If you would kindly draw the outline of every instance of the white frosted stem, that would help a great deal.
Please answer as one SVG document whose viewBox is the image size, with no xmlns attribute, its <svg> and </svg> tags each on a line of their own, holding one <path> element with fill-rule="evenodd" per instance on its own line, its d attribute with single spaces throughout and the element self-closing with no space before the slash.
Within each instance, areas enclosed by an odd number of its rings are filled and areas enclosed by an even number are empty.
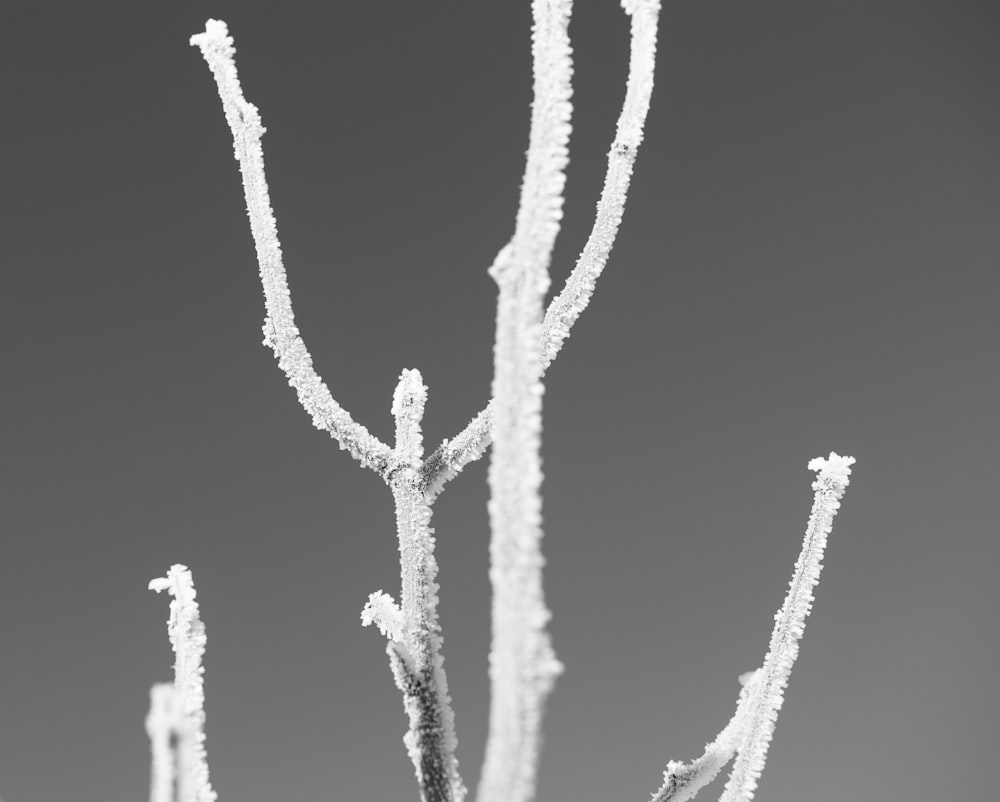
<svg viewBox="0 0 1000 802">
<path fill-rule="evenodd" d="M 235 66 L 233 41 L 224 22 L 208 19 L 205 32 L 191 37 L 191 44 L 199 47 L 215 78 L 225 114 L 233 136 L 235 154 L 240 166 L 252 235 L 255 243 L 267 314 L 264 325 L 264 343 L 272 348 L 281 368 L 316 427 L 330 433 L 352 456 L 384 477 L 389 469 L 390 449 L 358 423 L 335 401 L 326 385 L 313 369 L 312 361 L 295 323 L 276 225 L 270 202 L 260 141 L 265 131 L 257 108 L 245 100 Z"/>
<path fill-rule="evenodd" d="M 608 155 L 607 171 L 592 230 L 577 262 L 563 289 L 547 308 L 542 329 L 542 371 L 546 370 L 556 356 L 574 324 L 589 303 L 597 279 L 605 267 L 622 219 L 635 160 L 641 143 L 653 85 L 658 20 L 660 0 L 625 0 L 622 5 L 631 18 L 630 56 L 626 95 L 617 125 L 616 134 Z M 443 442 L 425 462 L 422 481 L 428 493 L 435 494 L 467 464 L 480 458 L 492 441 L 495 407 L 492 401 L 455 438 Z"/>
<path fill-rule="evenodd" d="M 774 628 L 759 679 L 754 682 L 744 729 L 740 736 L 734 768 L 719 802 L 748 802 L 753 796 L 758 780 L 763 769 L 778 713 L 783 703 L 784 691 L 799 650 L 798 644 L 813 603 L 813 590 L 820 576 L 823 556 L 833 521 L 850 480 L 851 468 L 856 459 L 831 452 L 828 458 L 814 458 L 807 467 L 819 473 L 812 485 L 815 496 L 802 548 L 783 605 L 776 615 Z"/>
<path fill-rule="evenodd" d="M 387 650 L 394 679 L 402 694 L 410 725 L 404 741 L 415 770 L 423 802 L 461 802 L 466 790 L 458 772 L 454 720 L 443 663 L 442 642 L 437 612 L 438 598 L 437 572 L 430 504 L 418 483 L 422 452 L 421 424 L 427 395 L 419 371 L 404 369 L 394 394 L 392 408 L 396 424 L 396 444 L 392 456 L 393 469 L 388 479 L 395 500 L 402 586 L 399 606 L 388 594 L 380 590 L 371 594 L 360 615 L 364 625 L 374 624 L 389 640 Z"/>
<path fill-rule="evenodd" d="M 185 566 L 175 563 L 165 576 L 151 581 L 148 588 L 158 592 L 167 590 L 172 597 L 168 630 L 175 657 L 173 695 L 168 701 L 165 697 L 155 701 L 164 704 L 171 702 L 174 734 L 177 743 L 175 772 L 177 787 L 177 802 L 214 802 L 217 796 L 210 784 L 204 741 L 205 716 L 202 660 L 206 644 L 205 626 L 201 621 L 191 571 Z"/>
<path fill-rule="evenodd" d="M 736 761 L 720 802 L 750 802 L 765 762 L 767 752 L 790 672 L 798 653 L 798 647 L 813 600 L 813 590 L 819 578 L 826 542 L 842 497 L 849 483 L 854 457 L 843 457 L 831 452 L 829 457 L 810 460 L 809 469 L 819 472 L 813 484 L 814 500 L 802 547 L 784 603 L 777 614 L 768 652 L 762 667 L 741 677 L 744 686 L 734 716 L 715 740 L 707 746 L 703 755 L 692 763 L 669 762 L 664 773 L 664 783 L 653 796 L 651 802 L 689 802 L 735 755 Z"/>
<path fill-rule="evenodd" d="M 759 677 L 759 672 L 752 672 L 745 678 L 741 677 L 743 685 L 735 714 L 714 741 L 706 745 L 703 755 L 688 764 L 672 760 L 666 765 L 663 784 L 652 797 L 651 802 L 689 802 L 699 790 L 712 781 L 730 761 L 736 752 L 739 736 L 743 729 L 749 707 L 749 700 L 754 683 Z"/>
<path fill-rule="evenodd" d="M 392 413 L 395 419 L 396 441 L 394 455 L 394 464 L 418 468 L 423 454 L 423 447 L 421 423 L 427 398 L 427 389 L 418 370 L 403 370 L 393 396 Z"/>
<path fill-rule="evenodd" d="M 526 802 L 534 797 L 544 704 L 561 669 L 545 627 L 550 617 L 542 592 L 541 517 L 541 328 L 551 255 L 561 218 L 569 131 L 572 64 L 568 28 L 572 6 L 570 1 L 536 0 L 533 4 L 534 99 L 526 169 L 514 236 L 489 270 L 499 286 L 493 389 L 495 402 L 494 443 L 489 474 L 491 535 L 492 641 L 490 656 L 491 698 L 489 732 L 478 796 L 479 802 Z"/>
<path fill-rule="evenodd" d="M 176 748 L 177 743 L 175 697 L 173 684 L 159 683 L 152 686 L 150 693 L 150 708 L 145 724 L 151 747 L 151 787 L 150 798 L 151 802 L 175 802 L 176 765 L 177 761 Z"/>
<path fill-rule="evenodd" d="M 382 617 L 388 622 L 387 635 L 401 635 L 400 642 L 391 640 L 388 647 L 393 672 L 397 685 L 404 694 L 404 704 L 411 725 L 403 740 L 413 763 L 424 802 L 461 802 L 465 794 L 455 755 L 457 741 L 442 652 L 442 640 L 437 611 L 438 598 L 437 571 L 430 507 L 416 482 L 416 471 L 407 467 L 394 474 L 391 483 L 395 502 L 400 555 L 402 591 L 398 615 L 393 607 L 384 606 Z"/>
</svg>

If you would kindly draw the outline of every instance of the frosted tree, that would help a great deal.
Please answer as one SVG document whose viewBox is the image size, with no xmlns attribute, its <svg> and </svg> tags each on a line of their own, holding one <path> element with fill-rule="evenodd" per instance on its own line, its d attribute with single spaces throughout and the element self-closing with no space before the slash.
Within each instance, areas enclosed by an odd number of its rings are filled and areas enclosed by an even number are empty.
<svg viewBox="0 0 1000 802">
<path fill-rule="evenodd" d="M 295 321 L 264 169 L 261 139 L 265 131 L 257 108 L 245 99 L 237 74 L 233 41 L 224 22 L 209 19 L 205 31 L 192 37 L 214 75 L 239 164 L 265 299 L 264 338 L 316 427 L 326 432 L 389 486 L 395 503 L 401 577 L 398 602 L 382 589 L 371 593 L 361 612 L 362 625 L 374 625 L 384 637 L 392 675 L 401 693 L 410 728 L 403 737 L 424 802 L 461 802 L 467 793 L 456 760 L 457 739 L 444 666 L 431 505 L 448 482 L 493 445 L 489 470 L 490 576 L 493 589 L 489 736 L 478 791 L 479 802 L 527 802 L 534 797 L 544 705 L 562 668 L 551 642 L 542 579 L 541 434 L 543 377 L 590 299 L 617 236 L 652 91 L 660 0 L 621 0 L 630 21 L 630 57 L 625 96 L 608 157 L 605 179 L 591 233 L 562 291 L 545 307 L 551 257 L 561 220 L 572 111 L 571 0 L 533 0 L 533 98 L 527 158 L 513 235 L 488 268 L 498 287 L 492 400 L 461 432 L 425 455 L 421 426 L 428 391 L 418 370 L 403 370 L 392 399 L 395 444 L 384 444 L 340 406 L 315 370 Z M 722 798 L 727 802 L 752 798 L 811 601 L 830 524 L 847 485 L 853 459 L 832 454 L 809 465 L 820 473 L 814 485 L 816 499 L 799 562 L 762 667 L 742 677 L 743 686 L 735 715 L 702 757 L 689 764 L 670 761 L 655 800 L 687 800 L 735 757 L 734 771 Z M 182 664 L 197 677 L 154 688 L 148 727 L 153 747 L 153 802 L 211 802 L 215 795 L 208 784 L 204 758 L 201 708 L 200 655 Z M 194 603 L 190 573 L 176 565 L 167 577 L 150 584 Z M 190 789 L 171 779 L 186 772 L 199 779 Z M 185 644 L 204 649 L 203 629 L 190 625 L 199 635 Z M 185 621 L 197 621 L 197 605 L 188 605 Z M 171 736 L 179 745 L 171 755 Z"/>
</svg>

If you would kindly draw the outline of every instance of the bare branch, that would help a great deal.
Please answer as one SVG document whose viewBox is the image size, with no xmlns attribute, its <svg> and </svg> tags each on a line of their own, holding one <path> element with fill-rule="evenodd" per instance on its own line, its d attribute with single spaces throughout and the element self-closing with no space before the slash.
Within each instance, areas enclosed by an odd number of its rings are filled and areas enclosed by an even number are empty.
<svg viewBox="0 0 1000 802">
<path fill-rule="evenodd" d="M 535 0 L 533 38 L 534 98 L 526 168 L 514 237 L 498 256 L 490 270 L 499 287 L 493 390 L 496 414 L 490 474 L 491 567 L 493 636 L 490 657 L 491 695 L 489 735 L 478 795 L 479 802 L 526 802 L 534 796 L 544 703 L 562 667 L 555 656 L 545 625 L 550 618 L 542 591 L 541 518 L 541 328 L 544 298 L 549 285 L 548 268 L 561 217 L 569 132 L 572 63 L 568 31 L 572 0 Z"/>
<path fill-rule="evenodd" d="M 240 165 L 252 234 L 256 248 L 267 313 L 264 325 L 264 343 L 272 348 L 281 368 L 316 427 L 330 433 L 353 457 L 385 478 L 389 469 L 390 449 L 354 420 L 333 398 L 328 388 L 312 367 L 312 361 L 295 323 L 274 215 L 271 208 L 260 140 L 265 131 L 257 107 L 245 101 L 235 65 L 233 41 L 224 22 L 209 19 L 205 32 L 191 37 L 191 44 L 199 47 L 215 78 L 226 117 L 233 135 L 235 155 Z"/>
<path fill-rule="evenodd" d="M 758 680 L 753 683 L 745 726 L 740 735 L 734 767 L 720 802 L 747 802 L 751 799 L 764 766 L 778 713 L 783 703 L 784 690 L 799 650 L 798 642 L 804 631 L 806 619 L 812 609 L 813 589 L 819 580 L 824 552 L 833 521 L 850 480 L 851 468 L 856 459 L 831 452 L 828 458 L 814 458 L 807 467 L 819 473 L 812 485 L 814 500 L 802 547 L 784 603 L 777 613 L 768 651 Z"/>
<path fill-rule="evenodd" d="M 202 659 L 205 651 L 206 637 L 190 569 L 177 563 L 171 567 L 166 576 L 152 580 L 148 588 L 159 592 L 166 589 L 172 596 L 168 629 L 175 656 L 174 683 L 170 694 L 154 686 L 151 695 L 153 707 L 148 725 L 152 727 L 150 734 L 154 741 L 154 762 L 163 767 L 162 728 L 165 724 L 170 726 L 176 739 L 176 764 L 173 769 L 177 785 L 177 802 L 214 802 L 217 796 L 210 783 L 204 743 L 205 738 L 204 727 L 205 720 Z M 153 786 L 154 794 L 162 789 L 163 782 L 154 777 Z"/>
<path fill-rule="evenodd" d="M 421 425 L 427 394 L 419 371 L 404 370 L 394 393 L 392 410 L 396 423 L 396 442 L 392 457 L 393 468 L 388 479 L 395 501 L 402 588 L 399 605 L 381 590 L 371 594 L 361 613 L 362 625 L 375 624 L 389 640 L 387 649 L 395 682 L 402 692 L 410 727 L 403 739 L 415 770 L 423 802 L 461 802 L 466 793 L 455 756 L 457 741 L 442 652 L 442 641 L 438 616 L 437 573 L 430 505 L 417 482 L 422 451 Z"/>
<path fill-rule="evenodd" d="M 776 615 L 768 652 L 762 667 L 741 677 L 744 686 L 733 718 L 700 758 L 688 764 L 672 761 L 667 764 L 663 783 L 650 802 L 689 802 L 735 755 L 736 761 L 720 802 L 750 802 L 765 762 L 776 719 L 783 702 L 783 693 L 798 652 L 798 647 L 813 600 L 813 589 L 818 581 L 827 540 L 842 497 L 849 483 L 854 457 L 843 457 L 831 452 L 829 458 L 815 458 L 807 467 L 819 473 L 813 484 L 814 500 L 802 547 L 784 603 Z"/>
<path fill-rule="evenodd" d="M 706 745 L 703 755 L 690 763 L 669 761 L 664 772 L 664 783 L 652 797 L 651 802 L 690 802 L 701 788 L 711 782 L 733 757 L 736 751 L 739 736 L 745 725 L 752 685 L 759 677 L 759 672 L 750 672 L 740 677 L 742 687 L 735 714 L 714 741 Z"/>
<path fill-rule="evenodd" d="M 591 234 L 563 290 L 550 304 L 545 315 L 542 333 L 542 373 L 551 364 L 577 319 L 589 303 L 596 281 L 603 270 L 615 240 L 622 217 L 638 148 L 641 142 L 653 84 L 657 28 L 660 5 L 659 0 L 623 0 L 623 8 L 631 17 L 631 37 L 629 71 L 625 100 L 618 121 L 616 135 L 608 155 L 608 164 L 604 184 Z M 495 408 L 492 401 L 455 437 L 445 441 L 425 460 L 421 483 L 430 497 L 436 496 L 447 482 L 458 474 L 465 465 L 480 458 L 491 443 Z"/>
</svg>

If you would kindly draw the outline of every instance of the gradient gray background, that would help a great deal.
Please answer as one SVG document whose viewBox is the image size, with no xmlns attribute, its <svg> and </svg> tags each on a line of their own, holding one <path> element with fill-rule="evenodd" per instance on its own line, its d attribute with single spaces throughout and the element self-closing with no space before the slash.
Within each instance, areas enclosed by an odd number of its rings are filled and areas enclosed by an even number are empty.
<svg viewBox="0 0 1000 802">
<path fill-rule="evenodd" d="M 368 592 L 399 587 L 391 494 L 312 426 L 260 340 L 263 305 L 230 136 L 207 67 L 186 41 L 212 15 L 230 23 L 246 94 L 263 111 L 267 167 L 299 324 L 319 370 L 343 405 L 384 440 L 391 437 L 390 395 L 402 367 L 420 367 L 430 390 L 425 439 L 432 447 L 461 428 L 488 398 L 495 295 L 485 269 L 513 229 L 530 105 L 529 2 L 452 3 L 52 3 L 6 9 L 2 17 L 3 389 L 0 590 L 0 792 L 6 802 L 123 802 L 147 798 L 149 757 L 143 725 L 150 684 L 171 677 L 165 600 L 145 588 L 174 561 L 192 566 L 209 635 L 206 681 L 210 770 L 221 801 L 416 799 L 413 771 L 401 742 L 406 722 L 379 635 L 358 622 Z M 772 801 L 991 799 L 997 738 L 998 381 L 1000 218 L 1000 15 L 994 0 L 854 0 L 842 2 L 697 1 L 664 5 L 656 91 L 624 226 L 595 298 L 548 376 L 545 409 L 546 582 L 555 647 L 568 668 L 548 706 L 539 800 L 646 800 L 668 759 L 692 758 L 730 717 L 739 674 L 759 665 L 800 544 L 811 497 L 806 461 L 835 449 L 858 458 L 757 798 Z M 488 620 L 485 460 L 449 486 L 436 507 L 446 665 L 457 714 L 460 768 L 474 787 L 486 736 Z M 612 0 L 583 0 L 574 16 L 575 116 L 565 221 L 552 268 L 559 288 L 588 233 L 623 88 L 628 24 Z"/>
</svg>

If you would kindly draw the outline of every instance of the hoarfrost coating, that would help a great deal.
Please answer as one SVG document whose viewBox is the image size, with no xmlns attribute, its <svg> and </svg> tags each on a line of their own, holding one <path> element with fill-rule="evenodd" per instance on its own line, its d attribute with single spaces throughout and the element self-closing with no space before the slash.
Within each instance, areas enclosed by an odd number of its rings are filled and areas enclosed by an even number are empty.
<svg viewBox="0 0 1000 802">
<path fill-rule="evenodd" d="M 402 370 L 390 406 L 395 422 L 395 444 L 384 444 L 340 406 L 314 368 L 295 321 L 264 169 L 261 114 L 244 97 L 236 69 L 234 42 L 224 22 L 212 20 L 190 42 L 200 49 L 215 79 L 239 164 L 265 301 L 264 344 L 270 347 L 312 421 L 388 484 L 395 504 L 400 567 L 399 602 L 381 589 L 370 594 L 361 611 L 362 625 L 375 625 L 384 637 L 392 676 L 401 694 L 409 725 L 403 738 L 424 802 L 462 802 L 466 792 L 456 756 L 457 736 L 444 665 L 432 504 L 449 480 L 493 445 L 489 473 L 490 577 L 493 588 L 490 722 L 477 802 L 528 802 L 535 796 L 544 705 L 562 668 L 551 643 L 542 577 L 541 449 L 543 376 L 590 299 L 617 236 L 651 97 L 660 1 L 622 0 L 630 21 L 630 51 L 626 89 L 592 231 L 563 289 L 545 309 L 551 259 L 562 216 L 572 117 L 571 0 L 533 0 L 532 9 L 533 103 L 521 195 L 511 240 L 501 248 L 489 270 L 498 287 L 492 400 L 461 432 L 425 456 L 421 424 L 429 392 L 418 369 Z M 688 763 L 669 761 L 653 802 L 686 801 L 735 759 L 722 802 L 752 799 L 811 604 L 831 523 L 849 481 L 853 458 L 833 454 L 810 461 L 815 495 L 803 547 L 761 668 L 743 674 L 735 714 L 700 758 Z M 153 750 L 152 802 L 213 802 L 203 750 L 204 700 L 201 683 L 204 636 L 189 570 L 179 565 L 149 587 L 173 593 L 171 633 L 179 659 L 174 686 L 154 686 L 147 725 Z M 194 750 L 170 756 L 171 729 Z M 170 782 L 171 774 L 196 777 L 197 782 Z"/>
</svg>

